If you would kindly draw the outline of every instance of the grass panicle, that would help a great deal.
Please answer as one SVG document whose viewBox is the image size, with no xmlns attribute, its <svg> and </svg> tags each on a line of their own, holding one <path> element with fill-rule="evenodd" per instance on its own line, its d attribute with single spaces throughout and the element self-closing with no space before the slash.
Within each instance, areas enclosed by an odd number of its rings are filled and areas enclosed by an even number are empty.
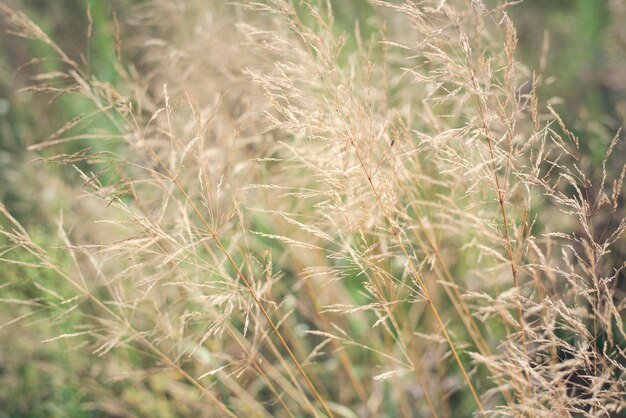
<svg viewBox="0 0 626 418">
<path fill-rule="evenodd" d="M 86 387 L 75 408 L 104 416 L 419 417 L 612 417 L 625 411 L 626 352 L 624 287 L 625 175 L 620 131 L 612 137 L 598 161 L 580 130 L 569 128 L 558 100 L 543 97 L 544 77 L 517 60 L 518 35 L 510 15 L 514 2 L 492 7 L 481 1 L 358 1 L 358 19 L 343 2 L 274 0 L 237 3 L 143 1 L 112 12 L 110 23 L 114 78 L 99 71 L 91 56 L 73 57 L 23 13 L 0 1 L 0 12 L 12 34 L 43 44 L 54 69 L 32 60 L 32 71 L 47 68 L 32 77 L 23 94 L 80 98 L 84 110 L 73 118 L 59 122 L 48 137 L 27 145 L 32 169 L 47 173 L 49 190 L 67 203 L 45 209 L 57 221 L 31 226 L 0 203 L 0 256 L 7 279 L 1 287 L 0 333 L 28 330 L 16 343 L 55 353 L 70 350 L 75 358 L 63 358 L 68 372 L 86 370 L 74 384 Z M 99 19 L 94 6 L 86 9 L 87 42 L 97 43 Z M 544 70 L 548 46 L 540 55 Z"/>
</svg>

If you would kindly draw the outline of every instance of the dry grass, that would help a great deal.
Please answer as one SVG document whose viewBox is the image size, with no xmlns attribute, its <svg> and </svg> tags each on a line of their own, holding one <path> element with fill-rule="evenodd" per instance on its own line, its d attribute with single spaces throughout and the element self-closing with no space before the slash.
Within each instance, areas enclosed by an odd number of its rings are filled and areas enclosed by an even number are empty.
<svg viewBox="0 0 626 418">
<path fill-rule="evenodd" d="M 156 406 L 152 416 L 331 416 L 344 417 L 419 416 L 608 417 L 623 414 L 626 376 L 624 316 L 624 180 L 626 165 L 617 172 L 606 170 L 624 157 L 612 153 L 621 134 L 615 135 L 601 167 L 593 167 L 552 103 L 538 100 L 543 79 L 515 60 L 517 37 L 505 5 L 490 9 L 479 1 L 371 2 L 372 18 L 355 24 L 352 32 L 342 32 L 329 2 L 270 1 L 237 5 L 145 1 L 115 27 L 120 82 L 114 86 L 102 81 L 69 56 L 24 15 L 0 2 L 0 11 L 17 34 L 46 43 L 62 64 L 62 71 L 37 76 L 29 91 L 87 97 L 98 109 L 65 124 L 49 138 L 30 147 L 44 162 L 74 167 L 73 190 L 66 198 L 77 203 L 58 219 L 58 247 L 39 245 L 4 207 L 2 261 L 13 268 L 48 272 L 29 276 L 36 296 L 5 300 L 2 306 L 32 304 L 21 316 L 3 314 L 7 329 L 49 309 L 56 336 L 43 338 L 45 345 L 64 340 L 101 367 L 97 381 L 105 381 L 84 409 L 109 416 L 135 416 L 145 413 L 124 394 L 137 389 Z M 90 118 L 105 116 L 110 124 L 108 131 L 89 129 Z M 129 382 L 123 389 L 102 389 L 113 380 Z M 7 293 L 21 281 L 14 276 L 1 288 Z"/>
</svg>

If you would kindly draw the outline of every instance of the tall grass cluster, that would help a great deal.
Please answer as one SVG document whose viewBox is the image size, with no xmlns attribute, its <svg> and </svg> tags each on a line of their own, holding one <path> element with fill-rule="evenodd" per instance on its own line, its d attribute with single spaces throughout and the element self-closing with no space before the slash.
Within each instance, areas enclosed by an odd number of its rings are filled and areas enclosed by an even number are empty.
<svg viewBox="0 0 626 418">
<path fill-rule="evenodd" d="M 3 276 L 0 332 L 8 339 L 0 379 L 14 384 L 22 378 L 11 366 L 20 350 L 38 350 L 42 368 L 53 369 L 54 385 L 75 391 L 76 416 L 321 417 L 618 417 L 626 411 L 625 260 L 625 161 L 618 131 L 600 152 L 560 116 L 561 101 L 540 94 L 547 79 L 516 60 L 517 33 L 508 13 L 513 4 L 463 0 L 383 1 L 358 2 L 278 0 L 240 3 L 149 0 L 112 17 L 116 82 L 104 81 L 86 55 L 71 56 L 22 12 L 0 1 L 0 11 L 12 33 L 47 46 L 46 53 L 25 64 L 36 70 L 23 94 L 46 95 L 52 106 L 62 96 L 81 96 L 85 111 L 31 145 L 31 169 L 50 173 L 49 192 L 63 201 L 46 235 L 36 235 L 1 203 L 1 256 Z M 89 15 L 84 36 L 91 40 L 94 25 Z M 63 362 L 46 352 L 68 352 Z M 537 55 L 545 62 L 548 47 Z"/>
</svg>

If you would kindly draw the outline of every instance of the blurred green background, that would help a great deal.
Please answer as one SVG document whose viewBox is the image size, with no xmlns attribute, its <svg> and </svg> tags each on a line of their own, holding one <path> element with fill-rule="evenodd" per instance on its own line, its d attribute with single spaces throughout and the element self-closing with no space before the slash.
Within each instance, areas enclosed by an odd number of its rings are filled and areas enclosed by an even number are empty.
<svg viewBox="0 0 626 418">
<path fill-rule="evenodd" d="M 76 356 L 71 347 L 61 340 L 41 345 L 42 340 L 53 337 L 58 330 L 50 330 L 49 320 L 62 313 L 45 294 L 33 286 L 34 282 L 53 283 L 59 279 L 47 271 L 23 268 L 0 261 L 0 286 L 5 286 L 0 314 L 0 324 L 6 324 L 15 318 L 30 314 L 23 323 L 0 326 L 0 417 L 71 417 L 116 416 L 115 405 L 111 405 L 105 415 L 92 413 L 89 406 L 98 396 L 99 388 L 107 388 L 108 398 L 120 385 L 105 380 L 103 373 L 83 356 Z M 0 199 L 14 216 L 27 227 L 34 241 L 50 249 L 58 246 L 54 224 L 61 210 L 69 204 L 63 199 L 64 175 L 62 167 L 45 167 L 33 160 L 37 155 L 26 150 L 28 146 L 42 141 L 74 117 L 93 110 L 93 104 L 78 95 L 65 95 L 58 97 L 46 94 L 35 94 L 19 90 L 37 83 L 33 78 L 36 74 L 57 70 L 58 60 L 46 59 L 54 54 L 41 42 L 27 40 L 8 34 L 6 22 L 0 17 Z M 115 52 L 112 12 L 123 13 L 122 2 L 90 1 L 90 12 L 93 23 L 93 33 L 88 43 L 87 2 L 82 0 L 47 1 L 43 0 L 27 0 L 7 3 L 24 12 L 33 20 L 75 60 L 85 62 L 99 79 L 115 83 Z M 147 416 L 151 412 L 140 405 L 149 403 L 137 396 L 137 409 Z M 37 303 L 33 306 L 23 306 L 13 301 L 31 299 Z M 0 247 L 3 251 L 10 246 L 4 237 L 0 237 Z M 92 120 L 91 130 L 104 121 Z M 63 294 L 63 285 L 59 282 L 58 290 Z M 39 63 L 32 62 L 33 57 L 41 58 Z M 25 256 L 21 261 L 34 261 Z"/>
</svg>

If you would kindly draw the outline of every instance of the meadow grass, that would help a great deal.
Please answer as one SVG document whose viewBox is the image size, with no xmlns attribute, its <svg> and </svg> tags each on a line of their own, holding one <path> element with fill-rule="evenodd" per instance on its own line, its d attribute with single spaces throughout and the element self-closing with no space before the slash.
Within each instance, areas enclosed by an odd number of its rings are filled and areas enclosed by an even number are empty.
<svg viewBox="0 0 626 418">
<path fill-rule="evenodd" d="M 54 220 L 30 227 L 0 203 L 3 272 L 0 333 L 35 352 L 57 392 L 42 416 L 66 402 L 70 416 L 343 417 L 489 417 L 620 416 L 625 408 L 624 260 L 624 179 L 626 172 L 618 130 L 600 152 L 569 127 L 560 113 L 560 100 L 543 97 L 544 77 L 516 60 L 518 36 L 506 4 L 492 6 L 479 1 L 351 2 L 270 0 L 237 4 L 149 0 L 125 8 L 109 22 L 110 73 L 94 70 L 88 55 L 71 55 L 22 12 L 0 1 L 0 12 L 13 33 L 38 43 L 55 66 L 41 66 L 25 91 L 53 98 L 79 96 L 85 110 L 29 146 L 35 168 L 51 175 L 44 183 L 67 201 Z M 87 44 L 96 32 L 92 10 L 87 8 Z M 16 353 L 7 350 L 5 364 L 21 364 Z M 28 372 L 3 372 L 11 382 Z"/>
</svg>

